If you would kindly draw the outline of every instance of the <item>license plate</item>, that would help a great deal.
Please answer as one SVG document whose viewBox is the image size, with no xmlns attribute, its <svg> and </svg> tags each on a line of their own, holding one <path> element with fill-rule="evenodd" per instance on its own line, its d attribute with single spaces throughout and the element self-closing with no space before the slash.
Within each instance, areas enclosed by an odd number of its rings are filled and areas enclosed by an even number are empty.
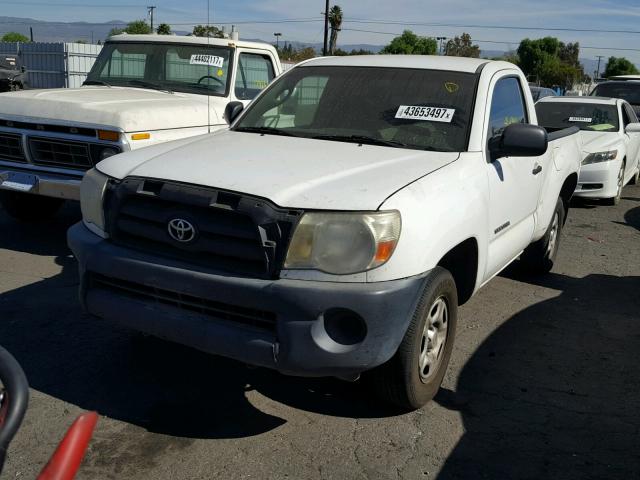
<svg viewBox="0 0 640 480">
<path fill-rule="evenodd" d="M 38 177 L 34 175 L 16 172 L 9 172 L 7 177 L 5 178 L 0 177 L 0 185 L 2 188 L 26 192 L 32 191 L 38 185 Z"/>
</svg>

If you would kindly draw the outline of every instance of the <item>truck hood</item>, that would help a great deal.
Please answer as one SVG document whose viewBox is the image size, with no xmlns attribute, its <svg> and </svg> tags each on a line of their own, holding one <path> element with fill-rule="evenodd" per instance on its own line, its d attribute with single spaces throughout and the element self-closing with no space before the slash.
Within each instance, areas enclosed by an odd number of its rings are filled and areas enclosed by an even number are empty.
<svg viewBox="0 0 640 480">
<path fill-rule="evenodd" d="M 580 133 L 582 141 L 582 148 L 585 153 L 594 153 L 607 151 L 616 149 L 622 142 L 619 132 L 599 132 L 581 131 Z"/>
<path fill-rule="evenodd" d="M 122 129 L 127 132 L 173 128 L 183 128 L 207 125 L 207 96 L 171 93 L 138 88 L 92 86 L 72 89 L 31 90 L 0 94 L 0 117 L 9 119 L 36 118 L 48 123 L 67 122 L 108 126 Z M 211 97 L 212 103 L 221 100 L 217 97 Z M 221 123 L 216 120 L 212 119 L 212 123 Z"/>
<path fill-rule="evenodd" d="M 313 209 L 353 210 L 375 210 L 393 193 L 419 178 L 456 160 L 460 153 L 431 152 L 321 140 L 237 132 L 226 130 L 217 133 L 162 144 L 112 157 L 98 164 L 98 169 L 107 175 L 120 179 L 131 176 L 160 179 L 218 188 L 267 198 L 282 207 Z"/>
</svg>

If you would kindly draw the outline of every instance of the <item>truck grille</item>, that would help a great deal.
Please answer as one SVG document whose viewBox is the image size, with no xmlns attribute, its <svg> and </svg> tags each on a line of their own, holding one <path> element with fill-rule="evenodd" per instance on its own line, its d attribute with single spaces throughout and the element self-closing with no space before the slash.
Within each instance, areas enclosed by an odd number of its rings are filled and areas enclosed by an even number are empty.
<svg viewBox="0 0 640 480">
<path fill-rule="evenodd" d="M 109 188 L 105 204 L 107 227 L 113 242 L 149 253 L 161 255 L 213 270 L 243 276 L 258 278 L 275 278 L 281 268 L 292 231 L 302 212 L 278 208 L 266 200 L 235 193 L 168 182 L 131 178 Z M 171 231 L 168 224 L 176 222 L 180 225 L 194 227 L 181 241 Z"/>
<path fill-rule="evenodd" d="M 92 273 L 90 279 L 92 287 L 106 290 L 135 299 L 176 307 L 180 309 L 206 315 L 216 319 L 228 321 L 275 332 L 277 319 L 275 313 L 218 302 L 174 291 L 157 288 L 134 282 L 114 278 Z"/>
<path fill-rule="evenodd" d="M 56 166 L 86 170 L 93 166 L 90 158 L 89 145 L 81 142 L 62 141 L 42 138 L 30 137 L 29 142 L 30 150 L 33 163 L 37 165 L 52 166 Z"/>
<path fill-rule="evenodd" d="M 20 135 L 5 133 L 0 133 L 0 159 L 4 159 L 19 162 L 26 162 L 26 161 L 22 147 L 22 139 Z"/>
</svg>

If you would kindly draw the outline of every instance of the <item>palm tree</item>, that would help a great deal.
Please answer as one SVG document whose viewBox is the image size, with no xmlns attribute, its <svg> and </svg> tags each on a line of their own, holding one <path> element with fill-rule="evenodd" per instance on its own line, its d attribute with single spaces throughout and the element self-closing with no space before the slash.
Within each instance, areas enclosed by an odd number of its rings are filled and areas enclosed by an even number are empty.
<svg viewBox="0 0 640 480">
<path fill-rule="evenodd" d="M 341 29 L 343 18 L 343 13 L 341 7 L 335 4 L 329 11 L 328 20 L 330 24 L 331 30 L 330 40 L 329 47 L 329 54 L 333 55 L 335 51 L 337 41 L 338 33 Z"/>
</svg>

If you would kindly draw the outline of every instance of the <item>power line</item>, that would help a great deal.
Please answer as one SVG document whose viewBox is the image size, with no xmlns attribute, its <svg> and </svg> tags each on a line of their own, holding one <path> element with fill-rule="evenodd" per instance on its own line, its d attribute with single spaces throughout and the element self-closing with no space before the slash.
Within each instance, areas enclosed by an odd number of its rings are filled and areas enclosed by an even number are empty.
<svg viewBox="0 0 640 480">
<path fill-rule="evenodd" d="M 635 34 L 640 34 L 640 30 L 617 30 L 595 29 L 564 28 L 560 27 L 528 27 L 513 25 L 506 25 L 458 24 L 422 22 L 402 21 L 373 20 L 363 19 L 350 19 L 344 22 L 347 23 L 373 24 L 390 25 L 421 26 L 453 27 L 458 28 L 472 28 L 495 29 L 520 30 L 547 31 L 585 32 L 592 33 L 612 33 Z"/>
<path fill-rule="evenodd" d="M 626 48 L 622 47 L 618 48 L 614 47 L 588 46 L 580 45 L 580 49 L 589 49 L 611 51 L 623 51 L 640 52 L 640 48 Z M 358 29 L 342 28 L 342 30 L 347 31 L 354 31 L 359 32 L 380 34 L 394 36 L 401 36 L 403 33 L 391 32 L 386 32 L 370 30 Z M 473 39 L 474 42 L 482 43 L 501 44 L 508 45 L 520 42 L 512 41 L 482 40 L 477 39 Z"/>
</svg>

